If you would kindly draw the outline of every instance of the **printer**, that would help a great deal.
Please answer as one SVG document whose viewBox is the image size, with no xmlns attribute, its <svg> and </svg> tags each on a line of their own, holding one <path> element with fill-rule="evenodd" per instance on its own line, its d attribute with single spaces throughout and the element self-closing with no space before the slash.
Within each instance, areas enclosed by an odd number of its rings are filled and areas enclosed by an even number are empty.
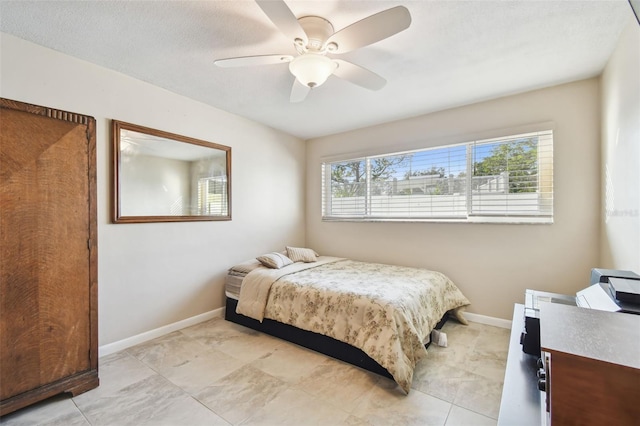
<svg viewBox="0 0 640 426">
<path fill-rule="evenodd" d="M 617 312 L 640 314 L 640 275 L 630 271 L 626 271 L 594 268 L 591 273 L 591 285 L 577 293 L 576 304 L 581 307 L 595 309 Z"/>
<path fill-rule="evenodd" d="M 539 306 L 540 302 L 560 303 L 587 308 L 627 313 L 640 314 L 640 275 L 629 271 L 594 268 L 591 272 L 591 279 L 590 286 L 578 292 L 575 296 L 558 294 L 527 289 L 525 293 L 524 326 L 520 339 L 523 351 L 528 354 L 540 356 L 540 343 Z"/>
</svg>

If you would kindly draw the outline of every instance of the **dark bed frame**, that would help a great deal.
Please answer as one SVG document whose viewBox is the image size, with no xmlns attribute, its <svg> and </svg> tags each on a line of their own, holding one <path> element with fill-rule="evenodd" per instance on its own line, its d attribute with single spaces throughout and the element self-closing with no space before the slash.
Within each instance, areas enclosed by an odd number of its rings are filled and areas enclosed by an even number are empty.
<svg viewBox="0 0 640 426">
<path fill-rule="evenodd" d="M 247 327 L 282 339 L 351 364 L 364 369 L 389 378 L 393 378 L 388 371 L 360 349 L 327 336 L 297 328 L 293 326 L 265 318 L 262 323 L 252 318 L 236 313 L 237 300 L 227 297 L 226 300 L 225 319 Z M 447 313 L 434 328 L 440 329 L 448 319 Z M 425 344 L 425 348 L 429 347 L 430 343 Z"/>
</svg>

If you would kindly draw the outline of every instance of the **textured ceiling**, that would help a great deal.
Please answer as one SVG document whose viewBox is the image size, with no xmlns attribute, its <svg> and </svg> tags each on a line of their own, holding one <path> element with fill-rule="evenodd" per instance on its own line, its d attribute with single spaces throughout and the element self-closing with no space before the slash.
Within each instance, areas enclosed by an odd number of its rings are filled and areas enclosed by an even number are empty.
<svg viewBox="0 0 640 426">
<path fill-rule="evenodd" d="M 214 1 L 10 1 L 0 0 L 0 31 L 120 72 L 188 97 L 307 139 L 599 75 L 611 54 L 623 28 L 633 15 L 627 0 L 591 1 L 426 1 L 286 1 L 295 16 L 317 15 L 328 19 L 337 30 L 377 12 L 399 5 L 407 7 L 412 16 L 412 24 L 407 30 L 374 44 L 339 56 L 377 73 L 387 79 L 387 84 L 381 91 L 369 91 L 333 76 L 323 85 L 313 90 L 303 103 L 291 104 L 288 100 L 293 80 L 286 63 L 249 68 L 219 68 L 212 63 L 221 58 L 276 53 L 295 54 L 293 43 L 280 33 L 255 2 L 248 0 Z"/>
</svg>

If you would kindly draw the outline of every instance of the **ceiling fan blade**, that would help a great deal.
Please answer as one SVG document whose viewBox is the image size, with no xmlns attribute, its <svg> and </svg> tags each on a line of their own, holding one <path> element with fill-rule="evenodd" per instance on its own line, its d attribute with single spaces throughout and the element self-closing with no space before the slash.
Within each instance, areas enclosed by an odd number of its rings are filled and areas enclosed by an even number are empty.
<svg viewBox="0 0 640 426">
<path fill-rule="evenodd" d="M 295 78 L 292 88 L 290 96 L 290 102 L 295 103 L 302 102 L 307 96 L 311 89 L 307 86 L 301 83 Z"/>
<path fill-rule="evenodd" d="M 411 22 L 411 17 L 409 11 L 403 6 L 397 6 L 370 16 L 354 23 L 335 33 L 328 39 L 326 44 L 334 43 L 338 46 L 333 50 L 330 49 L 330 53 L 344 53 L 382 40 L 404 30 L 410 26 Z"/>
<path fill-rule="evenodd" d="M 286 63 L 290 62 L 294 57 L 290 55 L 283 55 L 274 54 L 270 55 L 264 55 L 240 57 L 230 58 L 215 60 L 214 64 L 220 67 L 236 67 L 253 66 Z"/>
<path fill-rule="evenodd" d="M 338 59 L 333 59 L 338 65 L 333 74 L 352 83 L 371 90 L 378 90 L 385 86 L 386 82 L 384 78 L 373 72 L 350 62 Z"/>
<path fill-rule="evenodd" d="M 302 40 L 304 46 L 306 46 L 308 42 L 307 36 L 304 30 L 293 13 L 283 0 L 256 0 L 257 4 L 281 32 L 287 37 L 294 41 L 298 39 Z"/>
</svg>

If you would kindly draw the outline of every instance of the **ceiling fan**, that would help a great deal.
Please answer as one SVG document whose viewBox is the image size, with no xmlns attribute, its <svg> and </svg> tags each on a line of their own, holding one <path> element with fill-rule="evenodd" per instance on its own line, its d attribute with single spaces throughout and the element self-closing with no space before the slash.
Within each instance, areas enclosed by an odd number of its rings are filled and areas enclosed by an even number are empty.
<svg viewBox="0 0 640 426">
<path fill-rule="evenodd" d="M 387 38 L 409 27 L 411 20 L 410 12 L 403 6 L 394 7 L 372 15 L 335 32 L 332 23 L 320 16 L 305 16 L 297 19 L 283 0 L 256 0 L 257 4 L 281 32 L 292 40 L 298 55 L 274 54 L 228 58 L 216 60 L 215 65 L 222 67 L 234 67 L 289 63 L 289 70 L 296 77 L 290 95 L 290 102 L 301 102 L 306 98 L 310 90 L 323 84 L 331 74 L 371 90 L 379 90 L 386 84 L 386 80 L 378 74 L 345 60 L 329 58 L 326 54 L 342 54 Z"/>
</svg>

